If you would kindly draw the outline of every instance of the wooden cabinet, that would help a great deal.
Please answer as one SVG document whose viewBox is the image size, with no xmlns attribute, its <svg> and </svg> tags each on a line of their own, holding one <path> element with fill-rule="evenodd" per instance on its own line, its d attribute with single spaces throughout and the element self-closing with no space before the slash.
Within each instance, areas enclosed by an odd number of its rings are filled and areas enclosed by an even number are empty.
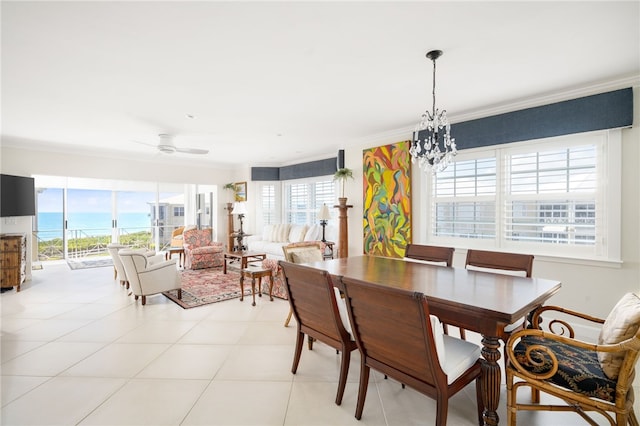
<svg viewBox="0 0 640 426">
<path fill-rule="evenodd" d="M 3 288 L 17 287 L 17 291 L 20 291 L 20 286 L 26 278 L 26 236 L 23 234 L 4 234 L 0 236 L 0 266 L 2 270 L 0 277 L 0 286 Z"/>
</svg>

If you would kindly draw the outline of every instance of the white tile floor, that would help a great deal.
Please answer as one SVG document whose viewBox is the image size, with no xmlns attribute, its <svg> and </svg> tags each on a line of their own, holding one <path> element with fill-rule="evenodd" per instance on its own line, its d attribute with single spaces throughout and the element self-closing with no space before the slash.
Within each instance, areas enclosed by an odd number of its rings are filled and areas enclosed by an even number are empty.
<svg viewBox="0 0 640 426">
<path fill-rule="evenodd" d="M 360 358 L 356 351 L 352 358 L 349 379 L 342 406 L 334 405 L 340 358 L 333 349 L 318 343 L 310 353 L 305 345 L 297 375 L 290 373 L 295 337 L 295 322 L 286 329 L 282 324 L 290 307 L 285 300 L 261 298 L 255 307 L 237 299 L 185 310 L 161 295 L 149 297 L 144 307 L 113 279 L 112 268 L 100 268 L 71 271 L 66 264 L 45 264 L 44 269 L 33 271 L 33 280 L 24 284 L 20 294 L 13 291 L 1 294 L 1 398 L 0 425 L 387 425 L 433 424 L 435 417 L 434 401 L 376 373 L 372 374 L 362 421 L 354 419 Z M 472 385 L 450 400 L 448 425 L 476 425 L 474 389 Z M 536 413 L 519 413 L 520 425 L 580 425 L 584 420 L 572 413 Z M 506 420 L 504 390 L 499 411 L 503 425 Z"/>
</svg>

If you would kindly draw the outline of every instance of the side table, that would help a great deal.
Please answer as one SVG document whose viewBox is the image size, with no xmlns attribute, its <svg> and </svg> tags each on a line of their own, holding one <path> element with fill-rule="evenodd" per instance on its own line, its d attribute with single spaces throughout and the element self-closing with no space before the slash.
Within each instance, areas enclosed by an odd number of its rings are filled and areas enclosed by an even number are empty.
<svg viewBox="0 0 640 426">
<path fill-rule="evenodd" d="M 323 253 L 323 260 L 332 259 L 334 258 L 334 250 L 335 242 L 329 241 L 323 241 L 326 247 L 324 252 Z"/>
<path fill-rule="evenodd" d="M 240 301 L 243 301 L 244 297 L 244 277 L 251 278 L 252 297 L 253 299 L 252 306 L 256 305 L 255 299 L 256 281 L 256 277 L 258 280 L 258 293 L 259 297 L 262 297 L 262 288 L 261 286 L 263 277 L 269 277 L 270 282 L 269 289 L 269 293 L 270 301 L 273 301 L 272 293 L 273 285 L 273 278 L 271 269 L 265 269 L 253 267 L 242 269 L 240 279 L 240 284 L 241 292 Z"/>
<path fill-rule="evenodd" d="M 266 259 L 266 253 L 253 252 L 245 251 L 232 251 L 224 253 L 223 273 L 226 274 L 227 272 L 227 261 L 231 262 L 235 261 L 240 263 L 238 269 L 242 271 L 246 268 L 250 262 L 254 262 L 259 261 Z"/>
<path fill-rule="evenodd" d="M 166 249 L 165 257 L 167 261 L 168 260 L 169 260 L 173 254 L 178 254 L 179 256 L 179 266 L 183 268 L 184 262 L 184 255 L 185 257 L 184 248 L 182 247 L 170 247 Z"/>
</svg>

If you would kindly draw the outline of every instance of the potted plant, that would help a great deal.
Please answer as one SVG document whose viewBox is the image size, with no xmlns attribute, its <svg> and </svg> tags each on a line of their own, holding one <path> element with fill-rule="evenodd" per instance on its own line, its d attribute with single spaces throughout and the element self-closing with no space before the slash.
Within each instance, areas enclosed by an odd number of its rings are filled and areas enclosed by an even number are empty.
<svg viewBox="0 0 640 426">
<path fill-rule="evenodd" d="M 229 205 L 233 201 L 235 193 L 235 184 L 233 183 L 228 183 L 223 186 L 224 191 L 225 190 L 227 190 L 231 191 L 231 196 L 229 196 L 227 197 L 228 203 Z"/>
<path fill-rule="evenodd" d="M 353 179 L 353 171 L 348 168 L 340 168 L 335 172 L 333 180 L 335 181 L 339 181 L 341 185 L 340 188 L 340 199 L 346 200 L 346 197 L 344 195 L 345 182 L 348 178 Z"/>
</svg>

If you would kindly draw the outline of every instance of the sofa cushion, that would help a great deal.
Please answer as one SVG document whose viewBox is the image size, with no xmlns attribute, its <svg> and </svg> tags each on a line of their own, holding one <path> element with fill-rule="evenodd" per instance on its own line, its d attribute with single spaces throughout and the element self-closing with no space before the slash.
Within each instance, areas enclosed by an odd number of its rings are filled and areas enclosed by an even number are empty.
<svg viewBox="0 0 640 426">
<path fill-rule="evenodd" d="M 289 232 L 288 241 L 291 243 L 301 242 L 304 241 L 304 238 L 306 234 L 307 229 L 307 225 L 292 225 Z"/>
<path fill-rule="evenodd" d="M 640 325 L 640 299 L 635 293 L 627 293 L 617 303 L 607 317 L 601 329 L 597 345 L 615 344 L 619 343 L 632 337 L 636 334 Z M 606 376 L 613 380 L 617 379 L 620 367 L 624 358 L 624 353 L 598 352 L 598 359 Z"/>
</svg>

